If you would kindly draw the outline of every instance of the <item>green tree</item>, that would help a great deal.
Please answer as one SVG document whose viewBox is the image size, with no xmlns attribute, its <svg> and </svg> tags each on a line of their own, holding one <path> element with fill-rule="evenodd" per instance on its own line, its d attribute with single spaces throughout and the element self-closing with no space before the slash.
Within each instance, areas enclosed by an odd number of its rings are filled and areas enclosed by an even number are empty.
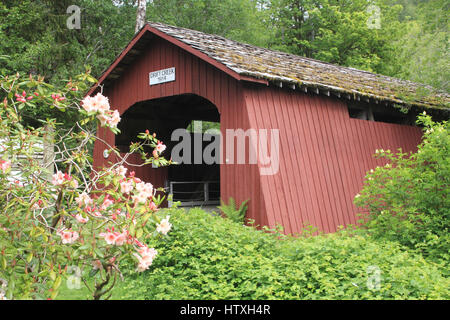
<svg viewBox="0 0 450 320">
<path fill-rule="evenodd" d="M 271 4 L 272 20 L 278 32 L 271 45 L 273 48 L 316 59 L 341 65 L 353 67 L 386 74 L 392 74 L 396 71 L 386 63 L 394 54 L 392 42 L 399 30 L 398 15 L 401 10 L 401 6 L 388 6 L 379 1 L 370 2 L 363 0 L 273 0 Z"/>
<path fill-rule="evenodd" d="M 124 2 L 119 6 L 112 1 L 64 0 L 57 1 L 51 0 L 38 0 L 12 1 L 2 0 L 0 4 L 0 40 L 2 44 L 0 48 L 0 55 L 6 55 L 10 58 L 0 62 L 0 70 L 2 74 L 10 74 L 14 72 L 38 74 L 44 76 L 50 82 L 58 84 L 70 74 L 84 71 L 84 65 L 91 65 L 95 76 L 108 66 L 133 35 L 133 23 L 134 9 L 131 2 Z M 67 12 L 67 8 L 72 5 L 80 7 L 81 29 L 68 29 L 67 20 L 71 14 Z"/>
<path fill-rule="evenodd" d="M 5 56 L 0 61 L 0 74 L 12 74 L 18 72 L 22 74 L 39 74 L 45 77 L 46 82 L 55 85 L 63 85 L 63 79 L 67 79 L 70 75 L 84 72 L 86 64 L 91 66 L 93 75 L 98 76 L 113 60 L 133 35 L 134 19 L 135 12 L 131 1 L 123 1 L 119 4 L 113 1 L 65 0 L 31 0 L 17 1 L 1 0 L 0 5 L 0 56 Z M 30 108 L 24 116 L 25 121 L 31 120 L 31 124 L 36 125 L 33 119 L 57 116 L 61 120 L 71 117 L 55 112 L 44 105 L 37 105 L 36 108 Z M 81 29 L 68 29 L 66 20 L 72 15 L 67 13 L 67 8 L 71 5 L 77 5 L 80 9 Z"/>
<path fill-rule="evenodd" d="M 268 11 L 262 9 L 258 10 L 257 6 L 262 1 L 250 0 L 224 0 L 220 1 L 212 0 L 154 0 L 149 6 L 147 10 L 147 16 L 148 20 L 166 23 L 172 25 L 198 30 L 206 33 L 217 34 L 235 40 L 261 46 L 266 46 L 272 34 L 271 29 L 267 27 Z"/>
<path fill-rule="evenodd" d="M 449 34 L 449 19 L 450 5 L 448 1 L 442 0 L 433 0 L 424 2 L 417 1 L 404 9 L 405 20 L 403 26 L 403 31 L 402 35 L 395 43 L 397 54 L 397 63 L 401 68 L 395 75 L 402 78 L 431 85 L 438 89 L 449 91 L 450 87 L 449 81 L 450 77 Z"/>
</svg>

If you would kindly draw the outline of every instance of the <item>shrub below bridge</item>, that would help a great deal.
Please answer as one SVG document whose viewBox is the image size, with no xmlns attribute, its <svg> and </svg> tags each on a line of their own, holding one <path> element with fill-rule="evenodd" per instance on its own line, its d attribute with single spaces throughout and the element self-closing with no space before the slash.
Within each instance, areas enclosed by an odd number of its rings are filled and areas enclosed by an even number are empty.
<svg viewBox="0 0 450 320">
<path fill-rule="evenodd" d="M 176 208 L 171 214 L 173 232 L 163 243 L 159 243 L 157 248 L 162 254 L 155 260 L 151 269 L 142 274 L 132 276 L 121 286 L 122 298 L 133 299 L 436 299 L 449 298 L 450 283 L 436 264 L 426 261 L 422 256 L 410 252 L 395 242 L 380 242 L 365 236 L 340 233 L 331 235 L 300 238 L 295 239 L 272 234 L 240 225 L 229 220 L 214 216 L 195 208 L 187 212 Z"/>
</svg>

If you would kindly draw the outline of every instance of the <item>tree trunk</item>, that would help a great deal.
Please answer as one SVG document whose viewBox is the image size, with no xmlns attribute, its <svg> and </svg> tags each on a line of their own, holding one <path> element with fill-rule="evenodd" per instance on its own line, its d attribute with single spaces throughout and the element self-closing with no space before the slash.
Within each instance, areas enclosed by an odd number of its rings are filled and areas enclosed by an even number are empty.
<svg viewBox="0 0 450 320">
<path fill-rule="evenodd" d="M 137 0 L 137 15 L 136 22 L 135 33 L 136 33 L 145 25 L 146 21 L 146 0 Z"/>
<path fill-rule="evenodd" d="M 43 156 L 42 167 L 50 171 L 46 174 L 45 178 L 50 181 L 54 172 L 54 163 L 53 165 L 55 155 L 54 146 L 54 129 L 50 125 L 46 125 L 44 131 L 45 131 L 43 139 Z"/>
</svg>

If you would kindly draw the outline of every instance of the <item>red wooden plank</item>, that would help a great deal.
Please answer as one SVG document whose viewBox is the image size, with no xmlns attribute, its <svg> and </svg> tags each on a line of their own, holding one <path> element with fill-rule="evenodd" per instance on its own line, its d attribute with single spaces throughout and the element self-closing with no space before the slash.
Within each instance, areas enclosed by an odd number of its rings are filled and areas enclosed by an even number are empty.
<svg viewBox="0 0 450 320">
<path fill-rule="evenodd" d="M 312 182 L 312 178 L 309 158 L 307 148 L 307 144 L 302 123 L 302 119 L 299 112 L 301 108 L 305 108 L 303 101 L 293 90 L 289 95 L 288 100 L 290 107 L 291 115 L 290 113 L 291 124 L 295 131 L 295 142 L 294 142 L 296 149 L 295 154 L 298 167 L 299 167 L 301 183 L 300 186 L 304 201 L 304 206 L 306 211 L 307 223 L 317 226 L 319 225 L 318 220 L 315 214 L 314 203 L 314 196 L 310 186 Z"/>
<path fill-rule="evenodd" d="M 287 140 L 287 151 L 286 158 L 288 174 L 288 182 L 292 187 L 292 204 L 295 206 L 291 212 L 295 219 L 296 226 L 294 230 L 298 232 L 302 229 L 306 222 L 311 223 L 309 213 L 306 204 L 305 196 L 303 192 L 304 188 L 300 168 L 303 168 L 299 143 L 299 134 L 296 126 L 291 122 L 294 118 L 293 113 L 293 108 L 291 102 L 291 91 L 278 98 L 280 99 L 279 111 L 284 122 L 283 126 Z M 296 108 L 301 107 L 297 105 Z"/>
<path fill-rule="evenodd" d="M 320 229 L 330 233 L 332 228 L 326 212 L 330 212 L 329 197 L 325 190 L 324 173 L 323 175 L 324 168 L 321 162 L 321 157 L 318 144 L 319 138 L 317 126 L 318 126 L 317 120 L 314 116 L 315 110 L 314 102 L 309 95 L 302 97 L 304 101 L 304 108 L 301 109 L 302 113 L 302 116 L 300 120 L 305 126 L 304 128 L 308 143 L 308 152 L 311 156 L 310 161 L 310 167 L 312 170 L 313 175 L 311 183 L 313 186 L 315 191 L 314 196 L 317 202 L 317 207 L 315 213 L 320 217 L 321 221 Z"/>
<path fill-rule="evenodd" d="M 284 219 L 289 222 L 289 227 L 286 227 L 288 233 L 293 233 L 301 228 L 297 225 L 299 219 L 297 217 L 296 210 L 298 210 L 294 204 L 298 204 L 297 194 L 295 188 L 296 181 L 292 179 L 294 175 L 294 172 L 291 157 L 291 150 L 290 143 L 288 143 L 288 136 L 292 136 L 292 132 L 289 132 L 287 124 L 288 120 L 287 118 L 283 116 L 283 107 L 282 102 L 286 97 L 285 91 L 277 90 L 268 90 L 271 94 L 271 104 L 269 110 L 270 117 L 273 121 L 274 127 L 272 128 L 279 130 L 279 135 L 280 139 L 279 144 L 279 171 L 278 175 L 281 182 L 283 193 L 286 198 L 285 202 L 286 206 L 286 216 Z"/>
<path fill-rule="evenodd" d="M 359 186 L 354 176 L 359 174 L 359 170 L 357 164 L 355 163 L 354 150 L 358 153 L 358 146 L 354 141 L 351 125 L 349 121 L 349 116 L 347 106 L 340 101 L 334 100 L 333 108 L 334 108 L 338 111 L 331 118 L 337 120 L 332 122 L 332 127 L 338 126 L 342 126 L 342 134 L 340 142 L 342 146 L 344 154 L 344 158 L 341 166 L 349 184 L 349 188 L 346 191 L 345 197 L 350 204 L 350 209 L 347 213 L 346 217 L 347 223 L 356 224 L 355 214 L 356 212 L 356 208 L 353 203 L 354 196 L 359 192 Z"/>
<path fill-rule="evenodd" d="M 337 124 L 335 119 L 338 119 L 341 112 L 340 105 L 336 105 L 335 102 L 328 98 L 320 99 L 323 107 L 324 117 L 324 129 L 327 137 L 331 155 L 328 162 L 332 167 L 334 182 L 334 192 L 335 200 L 337 197 L 337 206 L 339 207 L 335 214 L 339 224 L 343 226 L 349 222 L 348 216 L 352 209 L 347 197 L 348 191 L 351 187 L 350 176 L 347 171 L 349 164 L 345 144 L 346 142 L 344 136 L 345 129 L 342 123 Z"/>
</svg>

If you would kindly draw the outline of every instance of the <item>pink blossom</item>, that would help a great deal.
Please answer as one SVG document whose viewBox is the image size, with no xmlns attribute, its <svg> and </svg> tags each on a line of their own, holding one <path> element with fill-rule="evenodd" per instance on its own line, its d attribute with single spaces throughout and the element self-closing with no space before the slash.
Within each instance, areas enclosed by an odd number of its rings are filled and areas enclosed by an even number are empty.
<svg viewBox="0 0 450 320">
<path fill-rule="evenodd" d="M 89 219 L 88 217 L 84 218 L 81 214 L 77 214 L 75 217 L 75 218 L 78 222 L 83 224 L 87 223 Z"/>
<path fill-rule="evenodd" d="M 152 259 L 152 260 L 156 257 L 157 253 L 158 253 L 156 249 L 152 248 L 149 248 L 145 246 L 142 248 L 137 250 L 139 254 L 143 257 L 145 257 L 144 256 Z"/>
<path fill-rule="evenodd" d="M 6 173 L 6 172 L 10 167 L 11 169 L 11 162 L 9 161 L 4 160 L 0 159 L 0 170 L 4 172 L 2 173 Z"/>
<path fill-rule="evenodd" d="M 166 216 L 166 218 L 161 220 L 162 221 L 158 224 L 157 225 L 157 232 L 158 232 L 164 235 L 168 235 L 167 234 L 171 229 L 172 226 L 170 222 L 169 221 L 170 216 Z"/>
<path fill-rule="evenodd" d="M 83 99 L 82 103 L 82 107 L 88 112 L 98 112 L 102 113 L 109 110 L 110 108 L 109 102 L 108 98 L 104 96 L 100 93 L 99 93 L 94 97 L 92 97 L 88 96 Z"/>
<path fill-rule="evenodd" d="M 104 200 L 103 204 L 100 207 L 100 211 L 104 211 L 108 209 L 110 206 L 114 204 L 114 201 L 108 198 L 108 195 Z"/>
<path fill-rule="evenodd" d="M 158 153 L 161 153 L 166 150 L 166 146 L 160 141 L 158 141 L 158 143 L 156 147 L 155 146 L 155 151 L 156 149 Z"/>
<path fill-rule="evenodd" d="M 121 119 L 120 116 L 120 112 L 119 114 L 118 110 L 114 110 L 110 115 L 110 117 L 108 121 L 108 125 L 111 127 L 117 127 L 117 126 Z"/>
<path fill-rule="evenodd" d="M 142 204 L 146 202 L 148 198 L 148 195 L 145 193 L 141 192 L 133 196 L 133 199 L 135 203 L 140 203 Z"/>
<path fill-rule="evenodd" d="M 122 180 L 124 181 L 120 182 L 120 186 L 122 193 L 127 194 L 129 194 L 133 189 L 133 183 L 132 181 Z"/>
<path fill-rule="evenodd" d="M 79 207 L 84 206 L 86 207 L 92 204 L 93 202 L 93 201 L 87 193 L 84 192 L 80 194 L 75 200 Z"/>
<path fill-rule="evenodd" d="M 121 233 L 117 232 L 113 232 L 109 231 L 105 233 L 100 233 L 99 236 L 103 238 L 108 243 L 106 244 L 121 246 L 127 242 L 128 238 L 128 232 L 123 232 Z"/>
<path fill-rule="evenodd" d="M 61 237 L 63 245 L 64 244 L 70 244 L 75 242 L 79 237 L 79 236 L 78 232 L 73 231 L 69 230 L 69 231 L 60 230 L 57 234 Z"/>
<path fill-rule="evenodd" d="M 95 111 L 103 112 L 108 111 L 110 108 L 109 99 L 105 96 L 100 93 L 96 93 L 98 94 L 93 98 L 97 106 L 97 110 Z"/>
<path fill-rule="evenodd" d="M 120 246 L 121 246 L 127 242 L 128 234 L 125 232 L 117 234 L 116 233 L 115 245 Z"/>
<path fill-rule="evenodd" d="M 113 128 L 117 127 L 117 126 L 121 119 L 120 117 L 120 113 L 116 110 L 112 111 L 105 111 L 98 114 L 97 117 L 101 124 L 101 126 L 105 126 L 108 125 L 108 126 Z"/>
<path fill-rule="evenodd" d="M 127 171 L 128 169 L 122 165 L 119 166 L 113 170 L 114 174 L 115 174 L 122 177 L 123 178 L 127 177 L 126 176 Z"/>
<path fill-rule="evenodd" d="M 136 184 L 136 190 L 140 193 L 142 193 L 146 195 L 147 197 L 148 198 L 152 196 L 153 196 L 153 186 L 151 183 L 147 183 L 141 182 Z"/>
<path fill-rule="evenodd" d="M 89 96 L 88 96 L 84 98 L 81 103 L 82 107 L 88 112 L 96 112 L 98 107 L 97 108 L 96 102 L 94 102 L 93 98 Z"/>
<path fill-rule="evenodd" d="M 105 113 L 101 113 L 97 115 L 97 119 L 99 120 L 102 127 L 106 126 L 107 122 L 108 123 L 109 118 Z"/>
<path fill-rule="evenodd" d="M 157 254 L 157 252 L 154 248 L 150 248 L 144 247 L 142 249 L 138 249 L 139 254 L 135 253 L 134 255 L 138 260 L 138 264 L 137 271 L 142 272 L 148 269 L 151 265 L 153 261 Z"/>
<path fill-rule="evenodd" d="M 110 244 L 114 245 L 116 240 L 116 236 L 115 234 L 111 232 L 106 232 L 108 233 L 100 233 L 99 236 L 103 238 L 108 243 L 106 244 Z"/>
<path fill-rule="evenodd" d="M 61 171 L 57 171 L 52 177 L 52 184 L 56 186 L 62 185 L 65 181 L 65 176 Z"/>
<path fill-rule="evenodd" d="M 149 209 L 152 211 L 157 211 L 158 209 L 158 208 L 154 202 L 152 200 L 149 204 Z"/>
</svg>

